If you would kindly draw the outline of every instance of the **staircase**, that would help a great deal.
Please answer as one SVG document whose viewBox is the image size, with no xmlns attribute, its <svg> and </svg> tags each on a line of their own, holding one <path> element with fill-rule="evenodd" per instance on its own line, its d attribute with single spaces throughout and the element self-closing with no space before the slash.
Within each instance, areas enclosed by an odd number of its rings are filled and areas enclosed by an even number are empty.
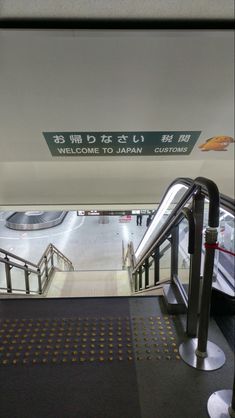
<svg viewBox="0 0 235 418">
<path fill-rule="evenodd" d="M 114 296 L 129 296 L 132 294 L 128 272 L 125 270 L 115 271 L 117 270 L 94 271 L 90 270 L 90 271 L 56 272 L 54 274 L 46 292 L 46 297 L 96 297 L 107 296 L 105 297 Z"/>
</svg>

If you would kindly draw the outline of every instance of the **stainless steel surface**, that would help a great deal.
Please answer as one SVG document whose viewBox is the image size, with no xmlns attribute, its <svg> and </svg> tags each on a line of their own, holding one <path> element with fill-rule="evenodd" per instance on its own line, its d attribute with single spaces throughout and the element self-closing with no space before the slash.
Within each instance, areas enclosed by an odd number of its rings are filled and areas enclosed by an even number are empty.
<svg viewBox="0 0 235 418">
<path fill-rule="evenodd" d="M 58 217 L 52 220 L 41 223 L 31 223 L 23 224 L 12 222 L 9 220 L 12 216 L 12 215 L 8 218 L 6 220 L 6 226 L 11 229 L 16 230 L 31 231 L 45 229 L 51 228 L 56 226 L 60 224 L 64 219 L 67 213 L 68 212 L 64 211 Z"/>
<path fill-rule="evenodd" d="M 179 225 L 177 224 L 172 228 L 171 237 L 171 278 L 173 281 L 174 276 L 178 276 L 178 261 L 179 241 Z"/>
<path fill-rule="evenodd" d="M 200 357 L 196 355 L 196 351 L 199 339 L 195 338 L 181 344 L 179 348 L 179 353 L 181 357 L 184 361 L 186 363 L 192 367 L 197 369 L 207 371 L 211 371 L 216 370 L 222 367 L 225 362 L 225 356 L 222 350 L 215 344 L 209 341 L 207 343 L 207 357 Z"/>
<path fill-rule="evenodd" d="M 193 199 L 193 208 L 195 224 L 195 248 L 194 253 L 191 258 L 190 267 L 189 287 L 188 294 L 188 312 L 187 319 L 186 332 L 189 337 L 196 337 L 198 316 L 199 298 L 200 273 L 201 267 L 201 258 L 202 236 L 203 225 L 204 203 L 204 197 L 201 193 L 197 193 Z"/>
<path fill-rule="evenodd" d="M 186 313 L 186 308 L 184 300 L 178 288 L 175 283 L 169 283 L 171 284 L 167 284 L 163 285 L 163 294 L 165 303 L 167 307 L 167 311 L 172 314 Z"/>
<path fill-rule="evenodd" d="M 181 282 L 178 277 L 179 276 L 174 276 L 173 279 L 173 281 L 177 287 L 184 304 L 185 304 L 185 306 L 188 310 L 188 299 L 187 294 Z"/>
<path fill-rule="evenodd" d="M 180 221 L 184 216 L 181 211 L 188 202 L 193 195 L 198 189 L 198 185 L 197 187 L 192 180 L 186 187 L 181 178 L 176 180 L 176 181 L 171 183 L 167 189 L 158 207 L 150 226 L 146 232 L 135 253 L 136 258 L 137 262 L 136 261 L 135 269 L 142 265 L 146 257 L 150 256 L 153 252 L 155 247 L 162 244 L 167 236 L 171 233 L 173 226 L 177 224 L 177 221 Z M 155 219 L 158 214 L 158 212 L 161 208 L 161 206 L 164 202 L 165 197 L 170 190 L 177 184 L 177 180 L 179 184 L 182 184 L 182 190 L 184 186 L 187 188 L 186 189 L 179 201 L 171 212 L 167 219 L 160 227 L 156 224 L 153 231 L 150 231 Z M 144 246 L 139 255 L 137 256 L 139 248 L 140 248 L 148 233 L 151 234 L 148 238 L 147 242 Z"/>
<path fill-rule="evenodd" d="M 211 296 L 213 279 L 214 263 L 215 250 L 212 248 L 206 248 L 205 258 L 204 265 L 203 284 L 201 300 L 201 304 L 199 321 L 198 334 L 198 351 L 202 353 L 206 351 L 208 336 L 209 321 L 210 317 Z M 217 228 L 207 227 L 205 235 L 205 244 L 215 244 L 217 240 Z"/>
<path fill-rule="evenodd" d="M 1 249 L 0 249 L 6 258 L 0 257 L 0 261 L 5 265 L 5 273 L 6 283 L 1 286 L 0 289 L 8 293 L 12 293 L 18 291 L 24 292 L 27 294 L 34 293 L 41 294 L 45 291 L 50 279 L 51 273 L 53 272 L 55 265 L 54 260 L 54 256 L 57 256 L 57 264 L 59 265 L 60 261 L 63 260 L 63 270 L 74 270 L 72 262 L 52 244 L 49 244 L 44 252 L 37 265 L 35 265 L 22 258 L 15 256 L 14 254 Z M 19 288 L 12 285 L 12 270 L 14 267 L 14 272 L 24 271 L 24 287 Z M 31 276 L 37 276 L 38 287 L 32 289 L 31 282 Z M 36 269 L 29 268 L 28 264 L 36 267 Z M 12 260 L 17 260 L 16 262 Z M 19 262 L 24 263 L 20 264 Z"/>
<path fill-rule="evenodd" d="M 208 414 L 210 418 L 234 418 L 235 414 L 231 415 L 229 412 L 229 408 L 231 404 L 232 396 L 232 390 L 219 390 L 221 391 L 214 392 L 210 397 L 208 400 L 207 407 Z"/>
<path fill-rule="evenodd" d="M 12 257 L 17 260 L 25 263 L 34 267 L 37 267 L 37 265 L 27 260 L 25 259 L 27 258 L 22 258 L 16 255 L 11 252 L 4 250 L 6 249 L 0 248 L 0 253 L 2 253 L 6 256 L 9 256 L 11 259 Z"/>
</svg>

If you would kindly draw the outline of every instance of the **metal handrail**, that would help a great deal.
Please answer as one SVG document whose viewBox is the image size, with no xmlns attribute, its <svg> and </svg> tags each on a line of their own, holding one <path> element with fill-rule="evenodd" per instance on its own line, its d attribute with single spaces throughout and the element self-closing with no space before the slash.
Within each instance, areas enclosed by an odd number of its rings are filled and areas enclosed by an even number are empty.
<svg viewBox="0 0 235 418">
<path fill-rule="evenodd" d="M 223 194 L 220 200 L 220 197 L 218 189 L 216 185 L 210 180 L 202 177 L 198 177 L 194 180 L 187 178 L 179 178 L 172 182 L 169 186 L 164 194 L 162 199 L 156 212 L 157 213 L 161 206 L 161 205 L 170 189 L 175 185 L 180 184 L 184 185 L 189 188 L 185 192 L 180 200 L 170 214 L 167 219 L 162 226 L 156 236 L 150 248 L 146 250 L 136 265 L 133 272 L 135 272 L 158 244 L 159 246 L 159 239 L 162 235 L 170 223 L 172 226 L 178 215 L 193 195 L 200 191 L 203 195 L 209 199 L 209 218 L 208 223 L 209 227 L 214 227 L 218 226 L 219 220 L 219 209 L 220 203 L 223 199 L 224 203 L 225 203 Z M 147 230 L 144 235 L 147 233 Z"/>
<path fill-rule="evenodd" d="M 188 250 L 189 254 L 193 254 L 195 246 L 195 224 L 193 214 L 190 208 L 184 207 L 178 214 L 170 223 L 159 237 L 157 244 L 149 251 L 147 256 L 145 260 L 142 264 L 138 265 L 132 269 L 132 274 L 138 275 L 138 271 L 142 275 L 146 269 L 146 260 L 148 260 L 147 264 L 148 271 L 154 263 L 155 265 L 156 253 L 156 248 L 158 248 L 157 258 L 158 260 L 158 267 L 160 260 L 169 246 L 164 247 L 163 251 L 159 252 L 160 247 L 169 237 L 172 232 L 180 223 L 185 217 L 188 221 L 189 228 L 188 231 L 189 235 L 188 244 Z M 158 282 L 151 285 L 145 283 L 145 289 L 154 288 L 158 285 L 162 284 L 158 278 Z M 177 279 L 174 273 L 172 276 L 173 282 Z M 152 261 L 149 261 L 150 257 L 152 257 Z M 140 289 L 137 291 L 141 291 L 144 289 Z M 169 245 L 172 246 L 172 243 Z M 187 306 L 187 303 L 184 304 Z M 177 285 L 178 288 L 178 282 Z"/>
<path fill-rule="evenodd" d="M 3 249 L 0 249 L 0 252 L 6 256 L 4 258 L 0 256 L 0 262 L 5 263 L 6 287 L 7 293 L 12 293 L 12 286 L 11 269 L 14 267 L 24 272 L 25 280 L 25 290 L 26 294 L 35 293 L 42 294 L 47 286 L 52 270 L 54 270 L 54 262 L 53 258 L 54 254 L 60 257 L 69 267 L 69 269 L 74 270 L 73 265 L 71 261 L 59 250 L 52 244 L 49 244 L 43 253 L 38 263 L 35 264 Z M 38 292 L 30 290 L 30 283 L 29 278 L 30 274 L 35 274 L 38 279 Z M 24 264 L 20 264 L 14 261 L 14 259 Z M 35 267 L 35 269 L 28 267 L 30 266 Z"/>
<path fill-rule="evenodd" d="M 187 334 L 194 337 L 197 332 L 197 339 L 195 345 L 186 342 L 181 344 L 179 352 L 185 362 L 196 368 L 204 370 L 212 370 L 222 366 L 225 356 L 218 347 L 208 341 L 208 336 L 214 264 L 214 259 L 218 233 L 220 206 L 220 195 L 216 184 L 208 179 L 198 177 L 191 184 L 160 229 L 156 234 L 155 239 L 151 240 L 149 246 L 145 248 L 133 272 L 136 278 L 135 285 L 135 290 L 142 288 L 142 272 L 143 266 L 145 271 L 145 288 L 149 287 L 149 256 L 154 253 L 157 268 L 159 273 L 159 247 L 162 241 L 170 234 L 172 247 L 171 258 L 171 280 L 175 283 L 181 294 L 184 303 L 188 309 L 187 316 Z M 189 239 L 190 266 L 189 287 L 189 295 L 188 299 L 181 282 L 178 279 L 178 256 L 179 234 L 179 221 L 182 215 L 187 217 L 189 224 L 189 232 L 192 236 Z M 205 232 L 205 254 L 201 296 L 200 297 L 199 319 L 198 320 L 199 294 L 199 282 L 200 276 L 203 218 L 205 196 L 209 198 L 209 209 L 207 226 Z M 193 194 L 192 209 L 181 207 L 188 202 Z M 213 358 L 213 368 L 210 364 L 210 361 L 206 362 L 206 358 Z M 197 303 L 193 305 L 191 299 L 195 297 Z M 139 277 L 139 284 L 137 280 Z"/>
<path fill-rule="evenodd" d="M 6 256 L 8 256 L 12 258 L 16 258 L 15 259 L 32 266 L 37 268 L 39 266 L 35 264 L 14 254 L 1 248 L 0 249 L 0 253 L 2 253 Z"/>
<path fill-rule="evenodd" d="M 37 270 L 33 270 L 29 268 L 24 265 L 21 265 L 13 262 L 8 259 L 0 257 L 0 262 L 2 262 L 9 265 L 9 266 L 18 268 L 25 271 L 28 271 L 29 273 L 38 274 L 38 271 Z"/>
<path fill-rule="evenodd" d="M 41 257 L 36 267 L 40 267 L 40 266 L 43 262 L 44 259 L 51 251 L 52 250 L 56 253 L 65 261 L 72 266 L 72 262 L 59 250 L 52 244 L 49 244 L 44 252 Z"/>
</svg>

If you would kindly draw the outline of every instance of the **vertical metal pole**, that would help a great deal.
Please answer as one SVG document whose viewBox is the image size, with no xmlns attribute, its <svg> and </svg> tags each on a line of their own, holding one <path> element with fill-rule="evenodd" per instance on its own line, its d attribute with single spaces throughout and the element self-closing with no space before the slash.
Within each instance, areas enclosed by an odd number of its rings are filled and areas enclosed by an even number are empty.
<svg viewBox="0 0 235 418">
<path fill-rule="evenodd" d="M 171 240 L 171 280 L 173 280 L 174 276 L 178 277 L 178 256 L 179 238 L 179 225 L 177 225 L 172 229 Z"/>
<path fill-rule="evenodd" d="M 195 337 L 197 333 L 197 326 L 198 314 L 199 302 L 200 280 L 201 263 L 202 241 L 203 222 L 204 210 L 204 197 L 201 193 L 194 195 L 194 198 L 192 210 L 194 215 L 195 225 L 195 245 L 194 254 L 190 258 L 189 288 L 188 291 L 188 305 L 187 320 L 186 331 L 187 335 L 191 337 Z"/>
<path fill-rule="evenodd" d="M 196 355 L 200 357 L 207 357 L 207 347 L 208 333 L 210 313 L 211 299 L 212 285 L 213 277 L 214 261 L 214 257 L 215 249 L 211 248 L 206 248 L 205 255 L 204 271 L 203 280 L 203 285 L 201 301 L 201 309 L 199 322 L 198 337 L 198 343 L 196 351 Z M 208 227 L 206 230 L 205 237 L 206 237 L 205 242 L 208 244 L 215 244 L 217 241 L 217 228 Z"/>
<path fill-rule="evenodd" d="M 208 416 L 211 418 L 218 418 L 222 417 L 227 418 L 235 418 L 235 375 L 234 377 L 233 390 L 225 389 L 220 390 L 213 393 L 208 400 L 207 405 Z"/>
<path fill-rule="evenodd" d="M 149 287 L 149 259 L 148 257 L 145 261 L 144 267 L 145 273 L 145 289 Z"/>
<path fill-rule="evenodd" d="M 137 270 L 134 274 L 134 279 L 135 287 L 135 291 L 136 293 L 139 289 L 138 288 L 138 275 Z"/>
<path fill-rule="evenodd" d="M 47 256 L 44 256 L 45 271 L 45 274 L 47 280 L 48 278 L 48 263 Z"/>
<path fill-rule="evenodd" d="M 232 400 L 231 405 L 229 408 L 229 412 L 232 418 L 235 417 L 235 376 L 234 374 L 233 390 Z"/>
<path fill-rule="evenodd" d="M 7 293 L 12 293 L 12 289 L 11 274 L 11 266 L 7 263 L 5 263 L 5 269 L 6 281 L 7 289 Z M 8 261 L 9 261 L 9 259 L 6 255 L 5 260 Z"/>
<path fill-rule="evenodd" d="M 41 272 L 39 268 L 38 270 L 38 288 L 39 294 L 42 294 L 42 287 L 41 276 Z"/>
<path fill-rule="evenodd" d="M 155 248 L 154 257 L 154 285 L 157 285 L 159 281 L 160 277 L 159 278 L 160 268 L 160 258 L 159 260 L 160 255 L 159 246 Z"/>
<path fill-rule="evenodd" d="M 24 272 L 25 276 L 25 284 L 26 294 L 30 294 L 29 278 L 29 274 L 31 273 L 29 273 L 27 264 L 25 264 L 25 268 Z"/>
<path fill-rule="evenodd" d="M 142 266 L 140 266 L 138 270 L 139 276 L 139 290 L 143 289 L 142 288 Z"/>
<path fill-rule="evenodd" d="M 51 248 L 51 268 L 54 268 L 54 253 L 52 245 Z"/>
</svg>

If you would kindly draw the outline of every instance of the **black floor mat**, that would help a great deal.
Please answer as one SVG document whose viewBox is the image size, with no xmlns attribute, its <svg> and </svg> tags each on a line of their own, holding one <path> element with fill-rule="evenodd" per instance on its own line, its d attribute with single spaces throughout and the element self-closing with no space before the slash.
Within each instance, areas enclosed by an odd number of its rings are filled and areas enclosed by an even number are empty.
<svg viewBox="0 0 235 418">
<path fill-rule="evenodd" d="M 135 298 L 91 298 L 19 300 L 0 300 L 0 390 L 1 418 L 158 418 L 187 418 L 193 416 L 197 418 L 207 417 L 206 404 L 208 397 L 215 390 L 232 387 L 232 373 L 231 364 L 233 356 L 222 335 L 215 324 L 211 323 L 210 336 L 225 352 L 227 359 L 225 366 L 220 370 L 208 373 L 195 370 L 185 364 L 181 359 L 178 352 L 179 343 L 184 339 L 184 317 L 167 315 L 161 297 Z"/>
</svg>

